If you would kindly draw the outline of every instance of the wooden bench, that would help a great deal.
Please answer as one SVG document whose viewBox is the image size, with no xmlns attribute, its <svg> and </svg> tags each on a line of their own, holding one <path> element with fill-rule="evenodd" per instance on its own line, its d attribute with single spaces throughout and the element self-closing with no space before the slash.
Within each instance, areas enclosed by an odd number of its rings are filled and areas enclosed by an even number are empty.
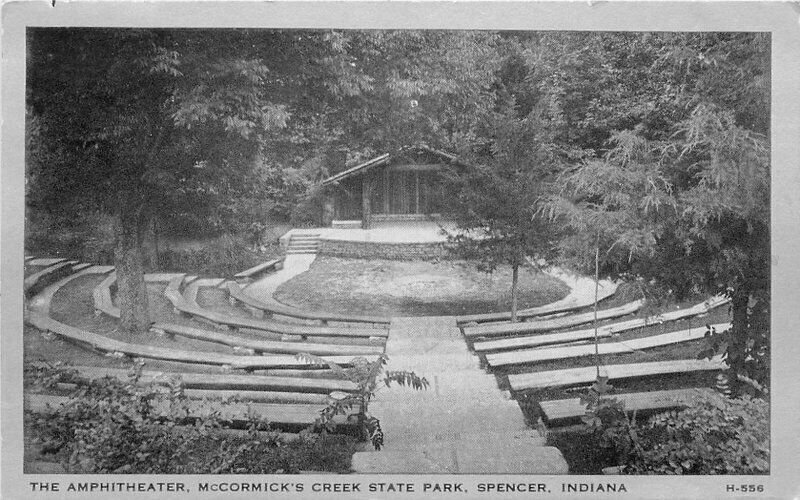
<svg viewBox="0 0 800 500">
<path fill-rule="evenodd" d="M 26 265 L 31 266 L 37 266 L 48 267 L 68 260 L 64 258 L 34 258 L 30 260 L 26 260 Z"/>
<path fill-rule="evenodd" d="M 247 402 L 243 403 L 230 402 L 224 403 L 217 403 L 191 399 L 186 402 L 186 418 L 190 421 L 197 420 L 214 412 L 218 412 L 219 418 L 236 426 L 245 425 L 251 421 L 253 416 L 264 417 L 269 423 L 278 424 L 309 425 L 314 423 L 325 405 L 315 404 L 280 404 Z M 35 394 L 28 394 L 24 398 L 25 402 L 24 406 L 25 410 L 42 414 L 54 412 L 58 407 L 69 404 L 73 401 L 70 397 Z M 154 414 L 164 418 L 170 415 L 170 404 L 168 400 L 152 400 Z M 346 415 L 337 415 L 334 419 L 334 424 L 343 425 L 348 422 Z"/>
<path fill-rule="evenodd" d="M 228 289 L 231 299 L 242 303 L 252 308 L 266 312 L 272 315 L 277 315 L 307 320 L 316 320 L 326 324 L 330 321 L 345 323 L 368 323 L 386 328 L 388 328 L 391 322 L 391 318 L 376 316 L 355 316 L 330 313 L 305 311 L 281 304 L 276 301 L 266 303 L 247 294 L 243 291 L 239 284 L 232 282 L 228 282 Z"/>
<path fill-rule="evenodd" d="M 268 272 L 272 272 L 278 270 L 282 265 L 284 258 L 280 258 L 274 259 L 255 266 L 244 271 L 238 273 L 234 275 L 234 280 L 240 283 L 247 283 L 253 281 L 255 277 Z"/>
<path fill-rule="evenodd" d="M 307 353 L 320 356 L 343 355 L 355 356 L 360 355 L 378 355 L 383 352 L 383 348 L 379 346 L 361 345 L 347 345 L 301 342 L 289 342 L 251 339 L 230 335 L 223 333 L 167 323 L 157 323 L 150 328 L 154 331 L 163 334 L 175 335 L 247 349 L 256 353 L 275 354 L 290 354 Z"/>
<path fill-rule="evenodd" d="M 542 332 L 555 330 L 592 322 L 594 318 L 594 311 L 552 319 L 513 323 L 487 324 L 461 328 L 464 334 L 468 338 L 488 337 Z M 617 307 L 603 310 L 597 312 L 597 319 L 602 320 L 614 318 L 634 313 L 644 305 L 644 300 L 640 299 Z"/>
<path fill-rule="evenodd" d="M 32 311 L 29 316 L 29 322 L 38 329 L 51 332 L 67 339 L 106 353 L 176 362 L 221 366 L 244 370 L 289 368 L 318 369 L 327 367 L 309 363 L 295 356 L 284 355 L 264 356 L 241 356 L 205 351 L 191 351 L 122 342 L 97 334 L 76 328 L 56 321 L 37 312 Z M 352 364 L 352 357 L 340 356 L 326 356 L 326 360 L 345 366 Z M 377 356 L 362 356 L 369 361 L 374 361 Z"/>
<path fill-rule="evenodd" d="M 697 400 L 715 394 L 712 390 L 705 388 L 690 388 L 647 392 L 619 394 L 609 394 L 608 397 L 623 402 L 626 412 L 641 411 L 651 411 L 666 410 L 674 408 L 691 406 Z M 539 405 L 544 415 L 545 422 L 551 425 L 564 425 L 581 417 L 586 414 L 586 405 L 577 398 L 541 401 Z"/>
<path fill-rule="evenodd" d="M 357 390 L 357 384 L 348 380 L 324 378 L 311 378 L 276 376 L 232 374 L 188 373 L 165 372 L 148 370 L 143 370 L 138 382 L 144 385 L 153 383 L 158 384 L 168 384 L 171 379 L 180 378 L 186 390 L 191 389 L 211 391 L 256 391 L 260 392 L 269 391 L 275 392 L 327 394 L 334 392 L 352 392 Z M 65 369 L 77 370 L 79 377 L 87 379 L 110 377 L 122 380 L 129 380 L 129 371 L 125 369 L 88 366 L 69 366 Z"/>
<path fill-rule="evenodd" d="M 24 278 L 23 283 L 23 289 L 26 294 L 31 294 L 47 280 L 64 273 L 65 269 L 66 270 L 71 272 L 71 266 L 78 263 L 77 261 L 64 261 L 49 266 Z"/>
<path fill-rule="evenodd" d="M 112 303 L 111 287 L 116 283 L 117 276 L 115 271 L 93 289 L 93 297 L 96 314 L 104 313 L 115 318 L 120 318 L 120 309 Z M 145 283 L 157 283 L 168 282 L 176 278 L 180 277 L 183 282 L 188 282 L 197 277 L 189 277 L 184 273 L 149 273 L 144 275 L 144 279 Z"/>
<path fill-rule="evenodd" d="M 643 377 L 656 375 L 723 370 L 728 367 L 719 355 L 709 360 L 688 359 L 629 364 L 611 365 L 601 366 L 600 374 L 613 380 L 619 379 Z M 517 391 L 529 389 L 540 389 L 589 384 L 595 381 L 597 375 L 595 367 L 576 368 L 550 371 L 534 372 L 508 375 L 509 384 L 512 390 Z"/>
<path fill-rule="evenodd" d="M 722 297 L 716 296 L 695 306 L 645 318 L 639 318 L 598 327 L 598 337 L 602 338 L 627 331 L 657 324 L 661 324 L 706 314 L 711 310 L 727 303 L 729 299 Z M 583 340 L 589 340 L 594 338 L 594 328 L 546 335 L 538 335 L 474 342 L 473 349 L 477 352 L 484 352 L 498 350 L 515 349 Z"/>
<path fill-rule="evenodd" d="M 98 315 L 104 313 L 114 318 L 120 318 L 120 309 L 113 304 L 111 293 L 111 287 L 116 281 L 116 272 L 112 272 L 93 289 L 93 297 L 95 312 Z"/>
<path fill-rule="evenodd" d="M 388 337 L 388 332 L 384 329 L 356 328 L 348 328 L 308 325 L 291 324 L 262 319 L 241 318 L 215 312 L 189 304 L 180 292 L 180 278 L 173 279 L 165 290 L 164 294 L 172 304 L 176 311 L 204 320 L 216 325 L 232 328 L 246 328 L 254 330 L 271 332 L 302 337 Z"/>
<path fill-rule="evenodd" d="M 595 347 L 592 343 L 583 345 L 554 347 L 538 349 L 530 349 L 489 354 L 486 355 L 487 364 L 492 367 L 506 366 L 516 364 L 541 362 L 555 360 L 563 360 L 594 355 Z M 597 348 L 600 355 L 627 353 L 650 348 L 702 339 L 706 331 L 706 327 L 697 327 L 695 328 L 623 341 L 598 344 Z M 730 327 L 729 323 L 710 325 L 717 331 L 722 331 Z"/>
<path fill-rule="evenodd" d="M 524 309 L 517 312 L 518 319 L 522 320 L 534 317 L 564 313 L 592 306 L 594 302 L 594 295 L 590 297 L 577 298 L 568 296 L 564 299 L 552 303 L 537 307 Z M 497 313 L 488 313 L 458 316 L 456 319 L 458 326 L 464 326 L 474 323 L 480 323 L 510 321 L 511 317 L 511 312 L 499 312 Z M 598 302 L 613 296 L 616 291 L 617 286 L 613 284 L 609 286 L 601 286 L 598 291 Z"/>
</svg>

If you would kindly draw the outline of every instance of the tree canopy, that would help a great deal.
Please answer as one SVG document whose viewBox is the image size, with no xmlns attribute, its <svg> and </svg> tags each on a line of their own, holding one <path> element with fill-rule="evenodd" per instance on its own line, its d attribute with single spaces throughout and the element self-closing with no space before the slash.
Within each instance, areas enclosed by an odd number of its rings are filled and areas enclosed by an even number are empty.
<svg viewBox="0 0 800 500">
<path fill-rule="evenodd" d="M 769 34 L 754 33 L 710 33 L 268 30 L 35 28 L 29 31 L 27 162 L 29 207 L 53 213 L 78 214 L 98 210 L 115 216 L 121 309 L 126 330 L 141 331 L 148 323 L 140 254 L 144 228 L 153 217 L 192 217 L 223 226 L 242 219 L 249 199 L 268 204 L 284 216 L 315 196 L 315 182 L 345 165 L 420 142 L 458 154 L 461 166 L 454 169 L 451 212 L 463 230 L 482 233 L 478 239 L 460 238 L 461 248 L 489 269 L 504 263 L 518 267 L 526 256 L 539 255 L 585 267 L 600 248 L 602 273 L 651 281 L 678 298 L 695 291 L 728 293 L 733 300 L 734 335 L 722 344 L 737 371 L 763 375 L 769 302 Z"/>
</svg>

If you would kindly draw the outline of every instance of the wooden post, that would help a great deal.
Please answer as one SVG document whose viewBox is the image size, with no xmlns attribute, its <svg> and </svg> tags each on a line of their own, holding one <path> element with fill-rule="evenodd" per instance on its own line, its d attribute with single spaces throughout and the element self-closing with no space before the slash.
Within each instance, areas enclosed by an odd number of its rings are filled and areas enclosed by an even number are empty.
<svg viewBox="0 0 800 500">
<path fill-rule="evenodd" d="M 370 229 L 371 223 L 371 192 L 374 183 L 368 174 L 364 174 L 362 177 L 362 229 Z"/>
<path fill-rule="evenodd" d="M 332 222 L 335 217 L 335 205 L 334 196 L 331 190 L 327 190 L 323 195 L 322 212 L 322 225 L 327 227 L 331 225 Z"/>
</svg>

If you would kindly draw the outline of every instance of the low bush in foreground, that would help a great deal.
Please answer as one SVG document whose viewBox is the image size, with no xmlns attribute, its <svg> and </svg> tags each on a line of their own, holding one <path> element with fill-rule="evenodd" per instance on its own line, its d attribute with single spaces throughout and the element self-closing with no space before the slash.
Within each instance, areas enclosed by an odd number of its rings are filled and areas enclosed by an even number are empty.
<svg viewBox="0 0 800 500">
<path fill-rule="evenodd" d="M 594 443 L 598 447 L 597 456 L 608 460 L 614 458 L 616 462 L 603 465 L 618 465 L 622 474 L 701 474 L 705 475 L 724 474 L 764 474 L 769 472 L 769 404 L 765 400 L 745 394 L 735 399 L 718 393 L 704 393 L 688 408 L 656 414 L 643 423 L 637 423 L 635 412 L 632 417 L 627 414 L 622 402 L 606 395 L 611 387 L 601 377 L 583 399 L 588 408 L 583 418 L 588 433 L 580 440 Z"/>
<path fill-rule="evenodd" d="M 60 367 L 28 368 L 26 378 L 30 386 L 41 391 L 51 391 L 62 383 L 76 384 L 68 403 L 43 414 L 26 413 L 28 436 L 50 460 L 58 460 L 68 473 L 129 473 L 133 474 L 186 473 L 200 474 L 229 473 L 267 474 L 272 473 L 296 473 L 307 470 L 316 471 L 347 472 L 357 443 L 354 437 L 303 432 L 295 439 L 287 440 L 278 433 L 270 431 L 268 423 L 253 417 L 246 433 L 227 434 L 223 431 L 219 405 L 212 406 L 199 418 L 189 418 L 187 400 L 179 380 L 172 380 L 165 386 L 137 383 L 142 365 L 132 371 L 128 382 L 109 377 L 89 380 L 80 378 L 76 372 Z"/>
<path fill-rule="evenodd" d="M 653 416 L 648 423 L 639 430 L 640 452 L 629 459 L 623 471 L 630 474 L 765 474 L 769 472 L 769 406 L 766 401 L 746 395 L 734 399 L 716 394 L 702 399 L 693 406 L 680 411 L 675 411 Z"/>
</svg>

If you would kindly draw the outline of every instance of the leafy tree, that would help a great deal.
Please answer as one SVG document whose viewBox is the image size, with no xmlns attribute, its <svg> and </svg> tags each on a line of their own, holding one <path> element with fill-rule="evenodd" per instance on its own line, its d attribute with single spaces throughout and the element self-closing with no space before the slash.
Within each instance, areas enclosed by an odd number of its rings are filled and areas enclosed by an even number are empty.
<svg viewBox="0 0 800 500">
<path fill-rule="evenodd" d="M 320 94 L 319 114 L 312 123 L 328 142 L 329 146 L 345 152 L 349 161 L 357 161 L 419 143 L 450 148 L 460 137 L 469 137 L 476 123 L 493 105 L 492 87 L 499 64 L 500 40 L 496 33 L 471 31 L 402 31 L 337 31 L 325 34 L 339 52 L 324 61 L 330 70 L 328 94 Z"/>
<path fill-rule="evenodd" d="M 575 233 L 563 242 L 564 253 L 586 263 L 595 252 L 604 273 L 645 278 L 680 298 L 692 292 L 725 293 L 732 298 L 733 326 L 727 338 L 713 343 L 725 354 L 734 374 L 764 382 L 768 374 L 769 234 L 769 163 L 767 118 L 768 88 L 768 39 L 758 34 L 713 34 L 671 34 L 657 37 L 655 44 L 628 43 L 630 50 L 606 61 L 604 74 L 618 84 L 628 72 L 625 61 L 637 55 L 649 62 L 648 83 L 638 87 L 653 96 L 649 107 L 630 106 L 624 91 L 615 96 L 601 91 L 587 102 L 587 110 L 596 107 L 598 102 L 607 102 L 608 116 L 628 116 L 633 120 L 621 131 L 613 132 L 601 143 L 606 150 L 563 175 L 565 188 L 560 197 L 549 199 L 550 214 L 562 217 Z M 653 35 L 639 34 L 640 40 L 652 40 Z M 592 118 L 588 115 L 574 119 L 576 123 Z M 580 80 L 581 72 L 568 76 Z M 596 246 L 589 244 L 593 232 Z"/>
<path fill-rule="evenodd" d="M 464 258 L 476 261 L 479 269 L 490 272 L 500 265 L 508 265 L 512 267 L 511 302 L 511 320 L 516 322 L 518 278 L 518 270 L 531 256 L 535 260 L 552 258 L 558 231 L 552 223 L 536 211 L 541 197 L 546 195 L 555 173 L 562 167 L 564 152 L 552 142 L 545 127 L 543 110 L 537 107 L 524 117 L 517 117 L 512 99 L 491 115 L 478 131 L 483 133 L 483 143 L 474 142 L 461 149 L 458 164 L 452 168 L 447 176 L 449 198 L 444 204 L 447 215 L 457 223 L 457 230 L 448 236 L 452 252 Z"/>
<path fill-rule="evenodd" d="M 122 329 L 129 332 L 141 332 L 149 326 L 147 296 L 142 275 L 142 240 L 152 216 L 177 191 L 213 193 L 215 182 L 250 166 L 264 136 L 284 125 L 288 116 L 285 107 L 271 100 L 271 71 L 260 54 L 248 31 L 199 32 L 194 30 L 36 29 L 30 32 L 30 63 L 28 71 L 28 105 L 36 121 L 41 143 L 50 152 L 47 163 L 33 162 L 29 165 L 30 204 L 55 212 L 71 205 L 81 211 L 91 206 L 115 215 L 115 256 Z"/>
</svg>

